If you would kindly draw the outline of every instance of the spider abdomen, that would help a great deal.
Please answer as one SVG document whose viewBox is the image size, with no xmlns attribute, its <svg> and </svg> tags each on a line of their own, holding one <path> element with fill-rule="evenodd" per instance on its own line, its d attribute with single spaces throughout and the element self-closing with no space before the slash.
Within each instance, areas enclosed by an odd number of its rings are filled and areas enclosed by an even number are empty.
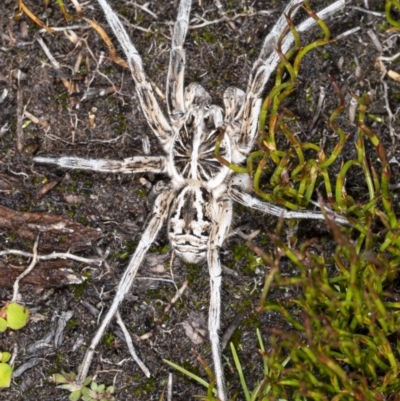
<svg viewBox="0 0 400 401">
<path fill-rule="evenodd" d="M 185 186 L 178 192 L 176 197 L 171 206 L 168 229 L 169 239 L 178 256 L 190 263 L 197 263 L 206 257 L 207 250 L 207 246 L 212 225 L 212 195 L 204 186 L 199 185 L 195 186 Z"/>
</svg>

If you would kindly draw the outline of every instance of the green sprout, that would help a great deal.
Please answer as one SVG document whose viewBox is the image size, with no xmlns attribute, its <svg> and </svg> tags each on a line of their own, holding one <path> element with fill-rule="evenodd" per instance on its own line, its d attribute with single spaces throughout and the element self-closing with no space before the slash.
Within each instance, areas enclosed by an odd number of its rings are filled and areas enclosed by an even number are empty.
<svg viewBox="0 0 400 401">
<path fill-rule="evenodd" d="M 7 363 L 10 359 L 12 355 L 8 352 L 4 352 L 0 351 L 0 389 L 2 388 L 6 388 L 10 386 L 12 375 L 12 367 Z"/>
<path fill-rule="evenodd" d="M 0 332 L 4 332 L 8 328 L 13 330 L 17 330 L 21 329 L 26 325 L 29 318 L 29 310 L 25 307 L 21 305 L 14 302 L 6 303 L 4 307 L 0 309 Z"/>
<path fill-rule="evenodd" d="M 83 388 L 82 391 L 82 400 L 85 401 L 113 401 L 116 399 L 113 395 L 114 391 L 114 387 L 112 386 L 107 387 L 103 384 L 98 385 L 96 382 L 92 382 L 90 386 L 90 388 Z"/>
<path fill-rule="evenodd" d="M 77 401 L 84 395 L 88 385 L 92 382 L 92 376 L 88 376 L 85 380 L 83 384 L 76 384 L 76 374 L 73 372 L 65 372 L 63 371 L 60 373 L 53 374 L 52 379 L 56 384 L 61 384 L 60 388 L 70 391 L 71 393 L 69 396 L 69 401 Z"/>
<path fill-rule="evenodd" d="M 52 376 L 52 380 L 57 384 L 61 384 L 60 388 L 70 391 L 72 393 L 69 396 L 69 401 L 77 401 L 81 399 L 84 401 L 115 401 L 115 397 L 113 395 L 115 390 L 113 386 L 109 386 L 107 387 L 103 384 L 97 384 L 96 382 L 92 381 L 92 377 L 90 376 L 86 378 L 83 384 L 76 384 L 76 375 L 73 371 L 68 373 L 63 371 L 61 373 L 57 373 Z"/>
</svg>

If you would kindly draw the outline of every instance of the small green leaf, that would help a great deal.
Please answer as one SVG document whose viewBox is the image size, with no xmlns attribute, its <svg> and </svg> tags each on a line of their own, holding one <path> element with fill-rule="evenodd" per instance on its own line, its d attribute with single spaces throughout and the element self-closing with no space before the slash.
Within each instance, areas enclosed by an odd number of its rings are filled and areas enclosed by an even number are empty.
<svg viewBox="0 0 400 401">
<path fill-rule="evenodd" d="M 86 387 L 83 387 L 81 390 L 82 396 L 86 396 L 88 395 L 90 390 Z"/>
<path fill-rule="evenodd" d="M 29 310 L 21 305 L 13 302 L 8 304 L 5 308 L 6 310 L 8 328 L 9 327 L 14 330 L 19 330 L 25 326 L 29 317 Z"/>
<path fill-rule="evenodd" d="M 85 380 L 83 384 L 83 386 L 88 386 L 92 380 L 92 376 L 88 376 Z"/>
<path fill-rule="evenodd" d="M 6 388 L 10 386 L 12 374 L 12 369 L 10 365 L 6 363 L 0 363 L 0 388 Z"/>
<path fill-rule="evenodd" d="M 99 393 L 103 393 L 105 389 L 105 385 L 104 384 L 100 384 L 99 386 L 98 384 L 97 392 Z"/>
<path fill-rule="evenodd" d="M 4 318 L 0 317 L 0 332 L 4 332 L 7 328 L 7 322 Z"/>
<path fill-rule="evenodd" d="M 10 360 L 11 356 L 12 355 L 8 352 L 3 352 L 1 353 L 0 354 L 0 362 L 5 363 L 6 363 Z"/>
<path fill-rule="evenodd" d="M 91 397 L 90 398 L 90 399 L 97 400 L 97 393 L 95 391 L 88 389 L 87 396 Z"/>
<path fill-rule="evenodd" d="M 69 401 L 78 401 L 80 399 L 81 395 L 81 390 L 77 390 L 72 392 L 71 393 L 69 396 Z"/>
<path fill-rule="evenodd" d="M 58 387 L 72 392 L 78 391 L 80 391 L 82 390 L 82 386 L 79 384 L 68 382 L 67 384 L 63 384 Z"/>
<path fill-rule="evenodd" d="M 61 372 L 65 375 L 65 377 L 69 379 L 70 381 L 74 381 L 76 377 L 76 376 L 75 372 L 71 371 L 72 372 L 66 373 L 64 374 L 64 372 Z"/>
<path fill-rule="evenodd" d="M 68 381 L 64 374 L 57 373 L 52 375 L 52 380 L 56 383 L 67 383 Z"/>
</svg>

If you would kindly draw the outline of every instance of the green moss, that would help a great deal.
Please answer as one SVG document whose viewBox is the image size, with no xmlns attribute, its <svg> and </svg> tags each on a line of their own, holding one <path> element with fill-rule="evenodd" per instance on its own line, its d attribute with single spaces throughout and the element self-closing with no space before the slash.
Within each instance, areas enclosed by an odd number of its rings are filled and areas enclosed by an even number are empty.
<svg viewBox="0 0 400 401">
<path fill-rule="evenodd" d="M 9 242 L 16 240 L 18 238 L 16 234 L 14 233 L 9 233 L 7 236 L 7 241 L 11 241 Z"/>
<path fill-rule="evenodd" d="M 159 247 L 152 247 L 150 248 L 150 252 L 154 253 L 158 253 L 163 255 L 164 254 L 169 253 L 167 252 L 171 249 L 171 245 L 168 243 L 163 246 Z"/>
<path fill-rule="evenodd" d="M 223 83 L 221 79 L 217 78 L 219 79 L 215 79 L 211 81 L 210 82 L 211 86 L 216 87 L 220 86 Z"/>
<path fill-rule="evenodd" d="M 136 192 L 137 195 L 143 198 L 147 198 L 147 193 L 145 189 L 143 188 L 139 188 Z"/>
<path fill-rule="evenodd" d="M 75 185 L 71 184 L 70 183 L 67 187 L 67 191 L 70 193 L 74 194 L 78 192 L 78 191 Z"/>
<path fill-rule="evenodd" d="M 56 105 L 58 105 L 62 107 L 63 109 L 67 110 L 69 106 L 69 96 L 67 92 L 63 92 L 63 93 L 58 95 L 56 98 Z"/>
<path fill-rule="evenodd" d="M 307 87 L 305 91 L 305 98 L 306 102 L 311 102 L 313 101 L 312 88 L 313 87 Z"/>
<path fill-rule="evenodd" d="M 77 222 L 78 222 L 83 225 L 87 227 L 90 226 L 90 222 L 88 218 L 85 216 L 80 216 L 77 218 Z"/>
<path fill-rule="evenodd" d="M 73 330 L 78 324 L 78 320 L 74 317 L 70 319 L 67 324 L 67 329 L 69 330 Z"/>
<path fill-rule="evenodd" d="M 55 361 L 56 371 L 58 371 L 62 370 L 62 366 L 63 354 L 61 353 L 56 353 L 55 357 Z"/>
<path fill-rule="evenodd" d="M 180 365 L 185 369 L 189 371 L 198 376 L 200 375 L 200 370 L 198 365 L 197 364 L 193 364 L 191 360 L 189 359 L 184 359 L 181 363 Z M 175 373 L 179 376 L 188 380 L 187 376 L 186 376 L 178 371 L 177 371 L 173 373 Z"/>
<path fill-rule="evenodd" d="M 104 343 L 107 347 L 111 347 L 114 344 L 115 338 L 113 334 L 111 332 L 107 331 L 104 336 L 103 339 Z"/>
<path fill-rule="evenodd" d="M 200 273 L 201 269 L 197 264 L 185 263 L 185 267 L 187 272 L 187 279 L 189 282 L 189 284 L 195 283 L 199 278 Z"/>
<path fill-rule="evenodd" d="M 78 300 L 82 299 L 84 291 L 85 291 L 88 285 L 91 275 L 91 274 L 90 270 L 86 270 L 83 274 L 84 280 L 81 284 L 74 285 L 72 288 L 73 288 L 73 293 L 76 299 Z"/>
<path fill-rule="evenodd" d="M 113 128 L 113 130 L 117 135 L 121 135 L 125 133 L 127 131 L 128 125 L 127 121 L 125 117 L 124 113 L 120 112 L 120 113 L 115 114 L 113 119 L 111 120 L 111 124 Z"/>
<path fill-rule="evenodd" d="M 377 24 L 377 25 L 379 32 L 384 33 L 390 28 L 390 24 L 386 21 L 382 21 L 384 22 Z"/>
<path fill-rule="evenodd" d="M 236 261 L 238 262 L 239 261 L 246 256 L 248 249 L 248 247 L 244 245 L 238 245 L 233 248 L 233 256 L 235 260 Z"/>
<path fill-rule="evenodd" d="M 113 75 L 115 72 L 115 68 L 114 70 L 113 66 L 108 66 L 110 67 L 106 67 L 103 69 L 103 73 L 106 75 Z M 114 104 L 114 100 L 112 98 L 108 98 L 108 101 L 113 103 L 110 104 Z"/>
<path fill-rule="evenodd" d="M 329 51 L 325 50 L 324 50 L 322 51 L 321 52 L 321 56 L 323 60 L 329 60 L 331 57 L 331 53 Z"/>
<path fill-rule="evenodd" d="M 130 256 L 133 254 L 136 249 L 137 245 L 137 242 L 133 241 L 126 241 L 123 245 L 124 251 L 117 255 L 117 257 L 121 260 L 125 260 Z"/>
<path fill-rule="evenodd" d="M 140 396 L 147 395 L 153 392 L 156 388 L 157 380 L 156 382 L 155 378 L 149 378 L 145 383 L 138 388 L 135 389 L 134 392 L 135 395 Z"/>
<path fill-rule="evenodd" d="M 204 33 L 203 31 L 202 37 L 206 43 L 215 43 L 217 41 L 217 37 L 214 33 L 209 31 L 205 31 Z"/>
<path fill-rule="evenodd" d="M 241 349 L 242 349 L 241 337 L 242 333 L 242 332 L 240 328 L 237 328 L 232 335 L 229 342 L 232 343 L 237 351 Z"/>
<path fill-rule="evenodd" d="M 258 266 L 265 265 L 261 258 L 257 256 L 244 244 L 242 245 L 238 245 L 233 248 L 233 257 L 236 262 L 242 262 L 243 266 L 241 269 L 242 273 L 248 274 L 255 271 Z"/>
</svg>

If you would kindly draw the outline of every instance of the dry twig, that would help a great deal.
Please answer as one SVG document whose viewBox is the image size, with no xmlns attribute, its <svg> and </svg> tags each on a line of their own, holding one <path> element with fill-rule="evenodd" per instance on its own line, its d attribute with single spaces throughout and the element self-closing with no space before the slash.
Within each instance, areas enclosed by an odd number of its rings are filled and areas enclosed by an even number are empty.
<svg viewBox="0 0 400 401">
<path fill-rule="evenodd" d="M 32 260 L 30 264 L 26 270 L 18 276 L 14 283 L 13 289 L 13 293 L 12 302 L 16 302 L 18 298 L 19 292 L 19 284 L 23 277 L 27 276 L 33 269 L 35 266 L 37 262 L 37 249 L 39 241 L 39 236 L 37 236 L 33 248 Z"/>
</svg>

